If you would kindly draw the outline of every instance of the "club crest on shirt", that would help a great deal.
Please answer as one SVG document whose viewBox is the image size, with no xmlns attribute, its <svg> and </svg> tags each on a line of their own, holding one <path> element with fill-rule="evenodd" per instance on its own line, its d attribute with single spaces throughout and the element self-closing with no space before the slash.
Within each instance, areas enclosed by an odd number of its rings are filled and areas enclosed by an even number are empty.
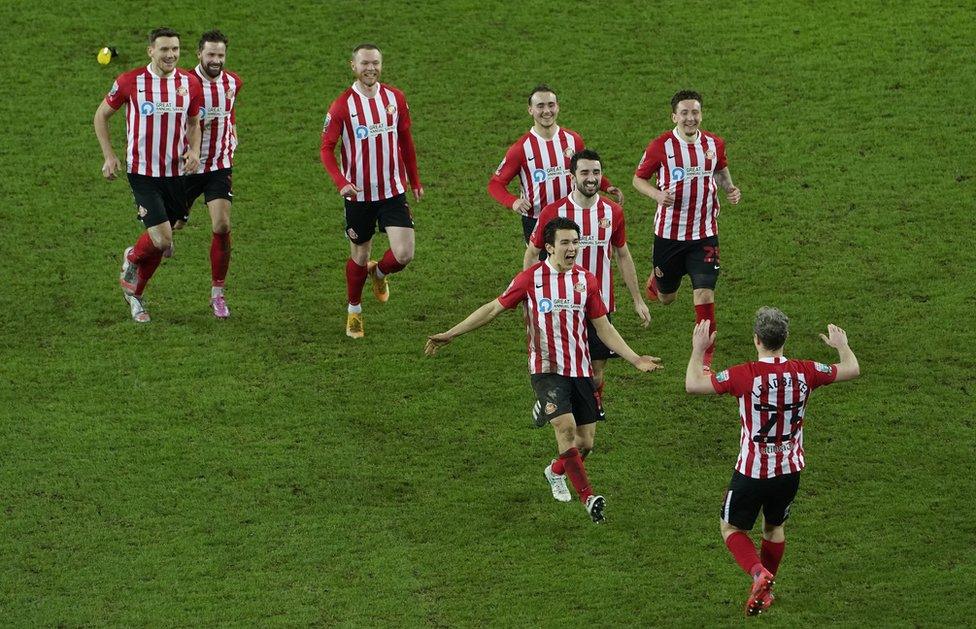
<svg viewBox="0 0 976 629">
<path fill-rule="evenodd" d="M 830 366 L 822 363 L 816 362 L 815 365 L 816 370 L 828 374 L 832 372 L 832 370 Z"/>
<path fill-rule="evenodd" d="M 323 130 L 322 128 L 323 133 L 326 131 L 331 121 L 331 114 L 327 113 L 324 119 L 323 126 Z"/>
<path fill-rule="evenodd" d="M 396 111 L 396 107 L 395 105 L 391 103 L 386 108 L 388 115 L 393 115 Z"/>
<path fill-rule="evenodd" d="M 187 95 L 188 91 L 186 87 L 182 86 L 181 86 L 176 89 L 176 94 L 179 96 L 183 96 Z"/>
<path fill-rule="evenodd" d="M 706 151 L 705 155 L 706 159 L 710 159 L 708 160 L 714 159 L 715 155 L 715 152 L 710 149 Z"/>
<path fill-rule="evenodd" d="M 606 218 L 601 218 L 599 221 L 599 225 L 601 229 L 606 229 L 610 228 L 611 224 L 611 223 L 610 219 Z"/>
<path fill-rule="evenodd" d="M 654 269 L 654 273 L 655 277 L 659 278 L 663 278 L 663 272 L 660 268 L 660 267 L 655 266 Z"/>
<path fill-rule="evenodd" d="M 556 404 L 552 402 L 547 402 L 544 410 L 546 415 L 551 415 L 555 413 L 557 408 Z"/>
<path fill-rule="evenodd" d="M 572 148 L 567 147 L 564 151 L 564 154 L 566 158 L 571 159 L 573 156 L 575 152 Z"/>
<path fill-rule="evenodd" d="M 233 87 L 226 92 L 226 97 L 228 98 L 232 98 L 236 95 L 236 91 Z"/>
<path fill-rule="evenodd" d="M 729 374 L 728 370 L 724 370 L 715 375 L 716 382 L 726 382 L 729 378 Z"/>
<path fill-rule="evenodd" d="M 575 292 L 582 293 L 586 292 L 586 282 L 584 281 L 579 281 L 574 287 Z"/>
</svg>

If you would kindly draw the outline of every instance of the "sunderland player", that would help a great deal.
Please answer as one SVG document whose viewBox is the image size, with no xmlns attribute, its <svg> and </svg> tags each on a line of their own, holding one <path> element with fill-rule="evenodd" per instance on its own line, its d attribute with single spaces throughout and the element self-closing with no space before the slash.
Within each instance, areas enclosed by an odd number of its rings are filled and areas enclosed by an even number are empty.
<svg viewBox="0 0 976 629">
<path fill-rule="evenodd" d="M 569 168 L 570 160 L 574 153 L 584 148 L 584 141 L 577 132 L 559 127 L 556 123 L 559 112 L 559 106 L 556 94 L 548 85 L 542 84 L 534 88 L 528 98 L 528 112 L 534 123 L 530 130 L 516 141 L 509 149 L 488 184 L 488 191 L 495 200 L 521 217 L 524 241 L 528 242 L 542 208 L 551 203 L 568 195 L 572 188 L 572 180 Z M 600 184 L 601 189 L 615 196 L 617 203 L 623 203 L 623 192 L 603 177 Z M 517 175 L 519 179 L 520 195 L 516 196 L 508 191 L 508 185 Z"/>
<path fill-rule="evenodd" d="M 224 69 L 228 39 L 217 29 L 203 34 L 198 42 L 197 55 L 199 62 L 194 71 L 202 86 L 203 104 L 201 119 L 202 135 L 200 163 L 196 171 L 186 177 L 185 185 L 188 211 L 202 193 L 210 214 L 212 225 L 212 238 L 210 252 L 212 282 L 211 305 L 215 318 L 226 319 L 231 315 L 223 291 L 231 254 L 230 214 L 232 199 L 232 164 L 237 142 L 235 110 L 236 102 L 243 83 L 237 75 Z"/>
<path fill-rule="evenodd" d="M 414 257 L 414 223 L 405 193 L 407 185 L 411 187 L 414 200 L 419 202 L 424 192 L 419 178 L 408 105 L 402 91 L 379 82 L 382 66 L 382 54 L 374 44 L 361 44 L 353 50 L 350 63 L 356 81 L 332 103 L 326 116 L 322 135 L 321 160 L 345 202 L 345 228 L 351 251 L 346 267 L 347 296 L 348 300 L 346 334 L 354 339 L 364 337 L 361 295 L 367 276 L 371 278 L 373 295 L 382 303 L 389 299 L 388 275 L 402 270 Z M 380 231 L 387 234 L 390 246 L 378 262 L 370 260 L 371 245 L 378 222 Z M 341 139 L 342 170 L 333 154 Z"/>
<path fill-rule="evenodd" d="M 598 421 L 601 413 L 592 380 L 592 364 L 588 349 L 586 320 L 589 320 L 605 345 L 642 371 L 652 371 L 661 367 L 659 358 L 638 355 L 629 347 L 609 321 L 597 278 L 584 268 L 575 264 L 580 244 L 580 227 L 570 220 L 558 216 L 547 224 L 544 237 L 548 258 L 519 273 L 501 296 L 483 305 L 448 331 L 428 337 L 425 352 L 429 356 L 458 336 L 476 329 L 488 323 L 505 310 L 524 304 L 531 380 L 546 421 L 554 426 L 559 457 L 544 470 L 555 497 L 564 502 L 572 501 L 564 477 L 569 477 L 592 520 L 599 523 L 604 520 L 605 499 L 592 491 L 578 446 L 578 428 Z"/>
<path fill-rule="evenodd" d="M 738 564 L 754 580 L 745 609 L 747 615 L 762 614 L 773 602 L 772 586 L 785 549 L 784 524 L 797 491 L 805 459 L 803 428 L 809 394 L 817 387 L 858 377 L 860 372 L 857 358 L 849 346 L 845 330 L 831 324 L 821 340 L 838 351 L 839 362 L 832 365 L 784 358 L 784 345 L 788 336 L 789 318 L 776 308 L 763 307 L 757 313 L 754 326 L 754 343 L 758 356 L 758 361 L 741 364 L 712 375 L 703 372 L 703 355 L 714 341 L 715 333 L 710 333 L 707 320 L 695 326 L 692 342 L 693 347 L 686 373 L 686 391 L 695 394 L 730 394 L 738 397 L 741 428 L 740 452 L 721 510 L 720 530 L 726 545 Z M 748 535 L 761 509 L 764 515 L 761 549 L 759 553 Z"/>
<path fill-rule="evenodd" d="M 581 227 L 580 244 L 576 262 L 592 273 L 598 279 L 601 296 L 609 317 L 615 310 L 613 274 L 611 260 L 616 259 L 639 319 L 644 327 L 650 324 L 650 315 L 640 290 L 634 263 L 627 244 L 624 215 L 621 206 L 598 195 L 602 174 L 602 164 L 598 152 L 585 148 L 574 154 L 570 162 L 570 170 L 573 180 L 573 191 L 565 198 L 548 205 L 542 210 L 525 252 L 522 268 L 527 269 L 535 262 L 544 246 L 544 230 L 547 223 L 557 216 L 572 220 Z M 615 354 L 602 342 L 588 321 L 588 337 L 594 384 L 602 407 L 605 368 L 607 360 Z M 579 427 L 577 445 L 584 460 L 592 448 L 596 423 Z M 541 426 L 538 402 L 534 414 L 537 426 Z"/>
<path fill-rule="evenodd" d="M 718 187 L 724 190 L 730 203 L 737 204 L 742 196 L 739 189 L 733 184 L 727 163 L 724 139 L 701 129 L 702 95 L 692 91 L 679 91 L 671 100 L 674 128 L 651 141 L 644 153 L 633 179 L 634 188 L 657 202 L 653 254 L 653 269 L 646 286 L 648 297 L 666 306 L 674 301 L 682 278 L 686 274 L 690 276 L 697 322 L 707 319 L 715 331 L 715 288 L 720 269 L 717 219 L 719 212 Z M 710 347 L 704 356 L 704 366 L 710 367 L 714 347 Z M 649 181 L 651 177 L 656 177 L 656 186 Z"/>
<path fill-rule="evenodd" d="M 120 283 L 134 322 L 150 322 L 142 297 L 147 284 L 158 267 L 163 255 L 173 244 L 173 225 L 188 218 L 182 174 L 197 171 L 199 160 L 201 131 L 199 125 L 202 97 L 200 84 L 191 73 L 176 67 L 180 52 L 180 35 L 172 29 L 160 28 L 150 32 L 148 49 L 149 65 L 121 74 L 95 112 L 94 127 L 104 158 L 102 173 L 107 180 L 114 180 L 122 166 L 111 144 L 108 121 L 122 105 L 126 106 L 127 145 L 126 154 L 126 170 L 137 208 L 138 217 L 147 229 L 132 246 L 126 249 L 123 256 Z"/>
</svg>

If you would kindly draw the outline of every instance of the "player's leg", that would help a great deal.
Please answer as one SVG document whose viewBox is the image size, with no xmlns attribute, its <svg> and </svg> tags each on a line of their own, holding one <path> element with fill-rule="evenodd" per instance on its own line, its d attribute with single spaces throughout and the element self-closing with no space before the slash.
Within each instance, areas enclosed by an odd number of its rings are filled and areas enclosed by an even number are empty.
<svg viewBox="0 0 976 629">
<path fill-rule="evenodd" d="M 768 595 L 773 585 L 773 575 L 764 568 L 755 545 L 749 536 L 763 503 L 763 483 L 765 479 L 752 479 L 735 470 L 723 501 L 720 519 L 720 531 L 726 546 L 741 569 L 752 578 L 752 584 L 745 608 L 746 615 L 757 615 L 769 606 L 764 603 L 769 600 Z"/>
<path fill-rule="evenodd" d="M 574 414 L 577 424 L 575 446 L 580 451 L 581 459 L 585 460 L 594 447 L 596 427 L 597 422 L 606 420 L 597 386 L 596 385 L 597 379 L 595 375 L 593 378 L 574 378 L 573 403 Z M 596 363 L 600 363 L 599 371 L 601 382 L 607 360 L 603 359 L 598 361 L 593 360 L 594 375 L 598 371 Z"/>
<path fill-rule="evenodd" d="M 172 231 L 166 210 L 166 205 L 159 179 L 129 173 L 128 177 L 137 209 L 137 216 L 146 228 L 133 245 L 127 248 L 124 252 L 120 277 L 120 283 L 125 298 L 130 307 L 130 314 L 136 322 L 148 322 L 150 318 L 142 302 L 142 295 L 149 281 L 158 267 L 164 252 L 172 243 Z"/>
<path fill-rule="evenodd" d="M 368 272 L 371 279 L 374 296 L 381 302 L 386 302 L 389 298 L 389 286 L 387 276 L 402 270 L 413 260 L 415 249 L 415 236 L 413 219 L 405 195 L 402 194 L 380 203 L 378 207 L 379 230 L 387 234 L 390 246 L 378 262 L 369 262 Z"/>
<path fill-rule="evenodd" d="M 696 242 L 694 246 L 689 249 L 686 261 L 693 288 L 693 295 L 696 317 L 696 324 L 705 320 L 709 321 L 711 331 L 716 332 L 715 309 L 715 288 L 720 270 L 718 238 L 713 236 Z M 713 343 L 706 351 L 703 358 L 705 367 L 710 368 L 715 347 Z"/>
<path fill-rule="evenodd" d="M 345 213 L 346 235 L 350 243 L 350 256 L 346 264 L 347 304 L 347 314 L 346 335 L 352 338 L 362 338 L 364 334 L 361 301 L 362 291 L 367 278 L 367 266 L 369 262 L 373 236 L 375 232 L 378 207 L 375 202 L 362 202 L 345 199 Z"/>
<path fill-rule="evenodd" d="M 211 295 L 211 306 L 216 317 L 223 319 L 230 316 L 224 293 L 225 283 L 231 257 L 231 222 L 230 217 L 232 202 L 232 173 L 230 169 L 221 169 L 197 176 L 203 178 L 204 183 L 203 194 L 211 218 L 212 232 L 210 253 L 212 284 Z"/>
<path fill-rule="evenodd" d="M 681 241 L 666 239 L 655 236 L 652 255 L 653 268 L 645 286 L 647 298 L 653 301 L 657 301 L 663 305 L 669 305 L 675 301 L 682 277 L 685 273 L 684 261 L 681 254 L 685 244 Z"/>
<path fill-rule="evenodd" d="M 771 574 L 776 575 L 784 554 L 786 541 L 784 525 L 789 515 L 790 509 L 799 487 L 800 473 L 795 473 L 774 477 L 770 482 L 771 489 L 763 506 L 763 531 L 760 556 L 763 565 Z"/>
</svg>

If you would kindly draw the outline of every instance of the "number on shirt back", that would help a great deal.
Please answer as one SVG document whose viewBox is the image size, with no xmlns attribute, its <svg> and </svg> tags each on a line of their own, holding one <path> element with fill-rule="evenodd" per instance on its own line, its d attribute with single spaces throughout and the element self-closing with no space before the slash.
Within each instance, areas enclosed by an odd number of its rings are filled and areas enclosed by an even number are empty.
<svg viewBox="0 0 976 629">
<path fill-rule="evenodd" d="M 802 426 L 802 417 L 795 420 L 797 412 L 802 408 L 802 402 L 796 403 L 787 403 L 783 405 L 783 435 L 769 434 L 777 424 L 779 419 L 778 407 L 774 404 L 755 403 L 753 407 L 755 411 L 768 413 L 768 419 L 760 428 L 757 434 L 753 436 L 753 441 L 757 443 L 774 443 L 779 440 L 788 441 Z"/>
</svg>

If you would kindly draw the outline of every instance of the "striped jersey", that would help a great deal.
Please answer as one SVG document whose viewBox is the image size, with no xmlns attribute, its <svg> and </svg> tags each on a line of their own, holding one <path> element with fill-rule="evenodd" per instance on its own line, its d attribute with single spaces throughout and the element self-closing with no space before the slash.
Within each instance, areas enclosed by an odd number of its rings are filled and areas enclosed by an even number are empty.
<svg viewBox="0 0 976 629">
<path fill-rule="evenodd" d="M 186 133 L 187 119 L 199 115 L 202 104 L 201 86 L 191 72 L 178 68 L 168 77 L 158 76 L 147 66 L 124 73 L 118 77 L 104 100 L 112 109 L 117 110 L 124 104 L 126 108 L 127 141 L 126 158 L 128 173 L 157 177 L 174 177 L 182 175 L 182 155 L 188 148 Z"/>
<path fill-rule="evenodd" d="M 212 81 L 199 64 L 194 70 L 201 83 L 203 100 L 200 117 L 202 135 L 201 142 L 200 165 L 196 173 L 204 173 L 220 169 L 231 168 L 237 143 L 235 106 L 242 84 L 241 79 L 234 73 L 222 70 L 220 75 Z"/>
<path fill-rule="evenodd" d="M 600 294 L 597 278 L 581 266 L 575 265 L 566 272 L 559 272 L 547 260 L 538 263 L 518 274 L 498 300 L 503 307 L 511 309 L 523 302 L 527 333 L 528 361 L 529 371 L 533 374 L 550 373 L 570 377 L 592 377 L 592 369 L 588 343 L 586 321 L 605 316 L 607 312 Z"/>
<path fill-rule="evenodd" d="M 798 472 L 804 468 L 803 427 L 806 406 L 810 392 L 817 387 L 833 383 L 837 375 L 837 366 L 804 360 L 790 360 L 780 357 L 772 357 L 738 365 L 711 376 L 713 389 L 720 394 L 727 393 L 738 397 L 741 427 L 740 453 L 734 469 L 744 475 L 754 478 L 766 478 Z"/>
<path fill-rule="evenodd" d="M 410 112 L 405 97 L 401 91 L 389 85 L 379 84 L 376 95 L 372 97 L 364 96 L 355 84 L 346 90 L 331 104 L 323 126 L 321 153 L 322 162 L 339 190 L 350 183 L 355 184 L 360 191 L 355 197 L 355 201 L 381 201 L 404 193 L 408 182 L 415 189 L 421 187 L 412 136 Z M 341 173 L 335 158 L 334 150 L 341 139 Z"/>
<path fill-rule="evenodd" d="M 626 234 L 623 210 L 617 203 L 597 195 L 593 207 L 585 208 L 577 205 L 571 195 L 543 208 L 530 239 L 531 244 L 540 249 L 544 249 L 544 230 L 549 221 L 557 217 L 566 217 L 580 226 L 580 246 L 575 262 L 597 277 L 604 305 L 608 313 L 615 312 L 613 275 L 611 262 L 614 247 L 618 248 L 626 245 Z"/>
<path fill-rule="evenodd" d="M 570 167 L 570 160 L 575 153 L 585 148 L 583 139 L 577 132 L 563 128 L 558 128 L 552 139 L 546 141 L 533 128 L 517 140 L 509 149 L 490 180 L 488 188 L 490 194 L 501 204 L 511 207 L 518 198 L 507 190 L 508 185 L 518 174 L 520 194 L 532 203 L 531 218 L 537 218 L 545 206 L 568 195 L 573 189 Z M 611 187 L 605 176 L 601 181 L 601 191 Z"/>
<path fill-rule="evenodd" d="M 705 131 L 699 131 L 697 140 L 689 143 L 682 139 L 676 130 L 672 130 L 651 141 L 644 153 L 635 173 L 638 178 L 649 179 L 656 175 L 658 189 L 673 191 L 675 200 L 673 206 L 668 208 L 658 205 L 655 216 L 654 230 L 656 235 L 662 238 L 681 241 L 698 240 L 717 235 L 717 219 L 720 208 L 713 174 L 727 167 L 727 162 L 724 139 Z"/>
</svg>

